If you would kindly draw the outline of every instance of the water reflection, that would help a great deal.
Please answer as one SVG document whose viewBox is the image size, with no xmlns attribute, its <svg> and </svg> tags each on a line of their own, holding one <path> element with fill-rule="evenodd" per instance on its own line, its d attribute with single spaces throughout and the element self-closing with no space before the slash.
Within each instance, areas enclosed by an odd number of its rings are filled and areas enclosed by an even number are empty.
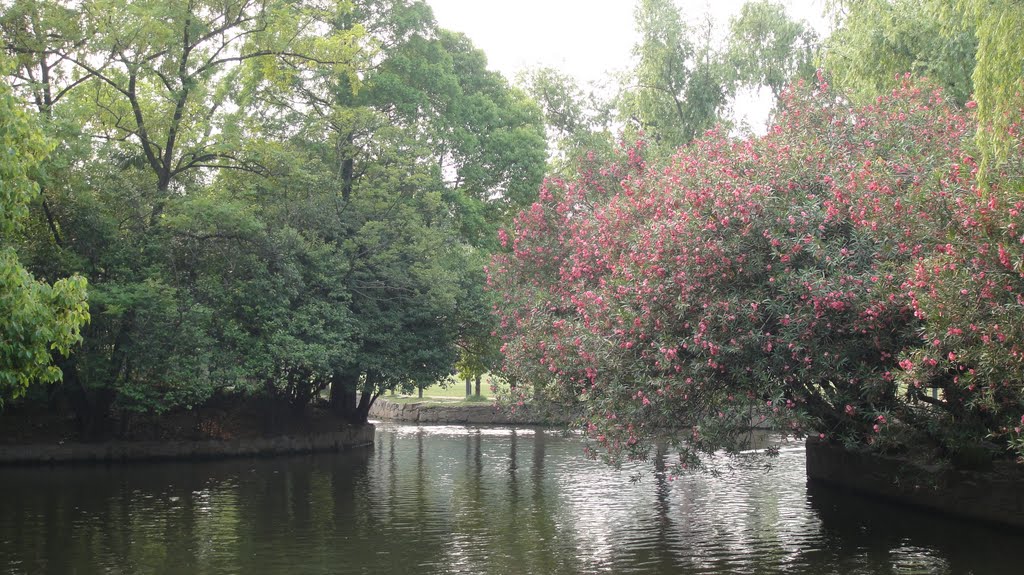
<svg viewBox="0 0 1024 575">
<path fill-rule="evenodd" d="M 999 527 L 964 523 L 959 520 L 874 500 L 851 496 L 843 490 L 811 483 L 807 489 L 809 504 L 822 520 L 822 539 L 826 541 L 829 560 L 839 565 L 846 564 L 864 557 L 880 571 L 890 564 L 892 573 L 983 573 L 1019 572 L 1019 550 L 1024 536 L 1015 537 Z"/>
<path fill-rule="evenodd" d="M 104 467 L 5 469 L 0 473 L 0 573 L 247 573 L 565 573 L 865 573 L 1018 573 L 1013 553 L 1024 541 L 1024 535 L 939 518 L 804 484 L 803 449 L 786 445 L 770 473 L 757 464 L 741 462 L 721 476 L 687 475 L 672 480 L 666 469 L 673 456 L 663 448 L 655 450 L 653 461 L 616 470 L 582 459 L 578 440 L 547 430 L 495 428 L 380 426 L 376 448 L 343 454 L 191 464 L 150 464 Z M 645 478 L 637 484 L 628 479 L 640 472 Z"/>
</svg>

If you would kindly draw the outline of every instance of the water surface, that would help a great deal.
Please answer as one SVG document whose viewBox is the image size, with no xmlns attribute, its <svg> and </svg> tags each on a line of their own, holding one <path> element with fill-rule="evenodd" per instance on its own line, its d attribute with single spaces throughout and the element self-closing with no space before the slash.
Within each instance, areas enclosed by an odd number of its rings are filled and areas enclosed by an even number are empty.
<svg viewBox="0 0 1024 575">
<path fill-rule="evenodd" d="M 0 469 L 0 574 L 138 574 L 381 574 L 386 573 L 561 574 L 594 573 L 679 574 L 714 573 L 883 574 L 1020 574 L 1024 534 L 938 517 L 806 485 L 802 447 L 785 443 L 770 472 L 757 465 L 738 465 L 721 476 L 685 475 L 672 480 L 651 462 L 616 470 L 583 458 L 579 441 L 548 430 L 379 424 L 375 448 L 346 453 L 216 462 Z"/>
</svg>

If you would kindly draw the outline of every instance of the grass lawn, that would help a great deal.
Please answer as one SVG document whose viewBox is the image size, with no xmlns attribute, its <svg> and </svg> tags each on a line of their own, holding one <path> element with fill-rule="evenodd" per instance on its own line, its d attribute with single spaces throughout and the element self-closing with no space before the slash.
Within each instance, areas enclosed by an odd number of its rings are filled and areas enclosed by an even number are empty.
<svg viewBox="0 0 1024 575">
<path fill-rule="evenodd" d="M 440 401 L 466 401 L 465 380 L 458 380 L 454 375 L 449 378 L 423 390 L 423 398 Z M 481 398 L 475 398 L 471 401 L 491 401 L 495 399 L 495 395 L 491 389 L 491 381 L 490 374 L 485 374 L 481 384 Z M 414 393 L 409 395 L 399 394 L 395 396 L 385 395 L 384 398 L 390 400 L 409 398 L 416 400 L 418 395 Z M 475 381 L 473 385 L 475 390 Z"/>
</svg>

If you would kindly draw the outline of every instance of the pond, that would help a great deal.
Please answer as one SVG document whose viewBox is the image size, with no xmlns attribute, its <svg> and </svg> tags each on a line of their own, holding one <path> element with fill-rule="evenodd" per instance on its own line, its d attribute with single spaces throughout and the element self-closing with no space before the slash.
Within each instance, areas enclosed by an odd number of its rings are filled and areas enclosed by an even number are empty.
<svg viewBox="0 0 1024 575">
<path fill-rule="evenodd" d="M 376 447 L 347 453 L 195 463 L 164 463 L 77 467 L 0 469 L 0 574 L 180 573 L 185 574 L 449 574 L 703 573 L 908 574 L 1019 573 L 1024 534 L 937 517 L 806 484 L 802 446 L 785 443 L 769 471 L 758 465 L 736 465 L 719 476 L 688 474 L 672 479 L 647 462 L 616 470 L 583 458 L 580 440 L 548 430 L 378 424 Z"/>
</svg>

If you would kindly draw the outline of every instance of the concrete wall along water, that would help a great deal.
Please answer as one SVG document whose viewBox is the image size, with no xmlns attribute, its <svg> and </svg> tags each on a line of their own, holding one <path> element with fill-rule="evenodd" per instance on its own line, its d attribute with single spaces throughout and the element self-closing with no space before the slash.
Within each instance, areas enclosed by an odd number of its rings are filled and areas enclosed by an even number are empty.
<svg viewBox="0 0 1024 575">
<path fill-rule="evenodd" d="M 99 462 L 187 459 L 211 459 L 231 457 L 276 455 L 315 452 L 340 451 L 373 445 L 375 428 L 371 425 L 349 427 L 338 431 L 305 435 L 288 435 L 265 438 L 195 441 L 115 441 L 92 444 L 88 443 L 67 443 L 0 446 L 0 464 Z"/>
<path fill-rule="evenodd" d="M 388 401 L 382 398 L 374 403 L 369 414 L 371 418 L 383 420 L 423 423 L 451 424 L 530 425 L 563 424 L 569 420 L 568 416 L 555 414 L 541 413 L 526 406 L 520 408 L 514 413 L 497 407 L 489 403 L 448 405 L 441 403 L 417 402 L 409 403 Z"/>
<path fill-rule="evenodd" d="M 809 479 L 897 502 L 956 516 L 1024 528 L 1024 466 L 1008 461 L 996 461 L 991 470 L 978 471 L 954 469 L 951 465 L 920 463 L 903 457 L 887 456 L 865 451 L 850 450 L 812 438 L 807 441 L 807 474 Z"/>
</svg>

